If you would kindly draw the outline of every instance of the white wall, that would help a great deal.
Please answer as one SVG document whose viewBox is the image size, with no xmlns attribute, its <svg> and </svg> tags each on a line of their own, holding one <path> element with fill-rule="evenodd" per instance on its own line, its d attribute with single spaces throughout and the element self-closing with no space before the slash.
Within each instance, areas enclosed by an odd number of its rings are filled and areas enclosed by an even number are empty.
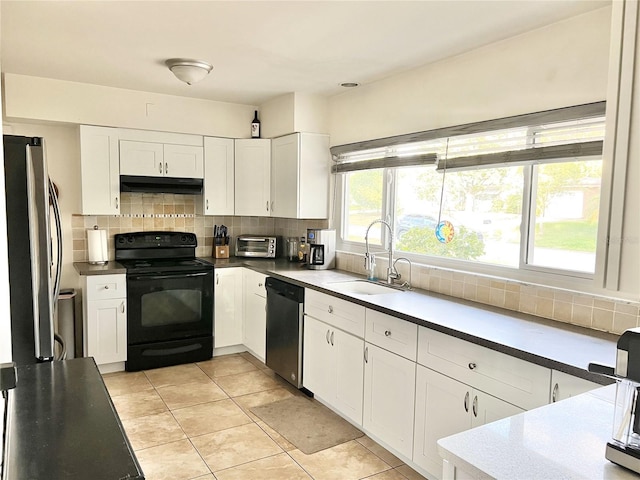
<svg viewBox="0 0 640 480">
<path fill-rule="evenodd" d="M 322 96 L 297 92 L 293 92 L 275 98 L 260 106 L 260 115 L 263 138 L 272 138 L 295 132 L 329 134 L 329 126 L 328 99 Z"/>
<path fill-rule="evenodd" d="M 561 107 L 604 100 L 606 95 L 610 22 L 610 8 L 604 8 L 565 21 L 408 72 L 350 90 L 329 100 L 331 145 L 340 145 L 359 141 L 415 132 Z"/>
<path fill-rule="evenodd" d="M 8 268 L 8 252 L 6 230 L 6 213 L 4 171 L 4 165 L 3 148 L 0 152 L 0 363 L 10 362 L 12 358 L 11 337 L 10 297 Z M 0 105 L 2 102 L 2 83 L 0 78 Z M 0 135 L 3 135 L 3 129 L 0 123 Z"/>
<path fill-rule="evenodd" d="M 250 126 L 256 107 L 249 105 L 235 104 L 137 91 L 29 76 L 4 73 L 5 101 L 4 117 L 14 122 L 21 120 L 95 125 L 186 133 L 235 138 L 250 138 Z"/>
</svg>

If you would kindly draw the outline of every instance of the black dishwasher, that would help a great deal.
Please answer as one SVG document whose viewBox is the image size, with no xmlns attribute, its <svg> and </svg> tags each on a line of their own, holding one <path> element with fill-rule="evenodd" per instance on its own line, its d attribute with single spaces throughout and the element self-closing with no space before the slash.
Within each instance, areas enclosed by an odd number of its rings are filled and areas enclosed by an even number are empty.
<svg viewBox="0 0 640 480">
<path fill-rule="evenodd" d="M 303 319 L 304 288 L 287 283 L 272 277 L 267 277 L 266 282 L 267 301 L 266 324 L 266 365 L 287 381 L 298 388 L 302 388 L 302 353 Z"/>
</svg>

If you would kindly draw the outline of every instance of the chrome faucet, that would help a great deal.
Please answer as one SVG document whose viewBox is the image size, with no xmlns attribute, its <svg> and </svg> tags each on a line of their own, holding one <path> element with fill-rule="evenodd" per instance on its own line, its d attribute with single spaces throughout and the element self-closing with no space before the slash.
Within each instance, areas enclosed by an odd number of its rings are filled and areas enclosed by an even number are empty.
<svg viewBox="0 0 640 480">
<path fill-rule="evenodd" d="M 386 226 L 388 228 L 390 237 L 389 240 L 388 265 L 386 283 L 391 285 L 395 279 L 399 278 L 399 276 L 393 262 L 393 232 L 389 223 L 383 220 L 379 219 L 370 223 L 366 230 L 365 237 L 366 252 L 365 253 L 365 268 L 368 278 L 371 279 L 373 270 L 375 266 L 375 255 L 369 251 L 369 243 L 368 238 L 370 229 L 374 224 L 379 223 Z"/>
</svg>

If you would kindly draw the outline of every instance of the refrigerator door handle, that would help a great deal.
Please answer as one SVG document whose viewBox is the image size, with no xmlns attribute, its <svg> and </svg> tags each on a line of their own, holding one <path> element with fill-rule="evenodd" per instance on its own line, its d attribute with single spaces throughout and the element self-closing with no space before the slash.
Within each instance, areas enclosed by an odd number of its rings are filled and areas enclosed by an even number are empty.
<svg viewBox="0 0 640 480">
<path fill-rule="evenodd" d="M 33 149 L 26 145 L 26 153 L 29 235 L 33 293 L 33 298 L 35 357 L 41 360 L 50 360 L 54 358 L 53 331 L 53 317 L 50 275 L 50 230 L 48 218 L 49 205 L 48 184 L 48 176 L 42 148 Z"/>
</svg>

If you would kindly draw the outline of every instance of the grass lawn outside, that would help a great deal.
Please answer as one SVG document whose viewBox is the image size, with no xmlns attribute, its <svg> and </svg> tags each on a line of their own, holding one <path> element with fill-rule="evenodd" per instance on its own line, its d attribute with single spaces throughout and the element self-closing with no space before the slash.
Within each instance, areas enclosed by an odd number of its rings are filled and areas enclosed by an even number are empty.
<svg viewBox="0 0 640 480">
<path fill-rule="evenodd" d="M 563 221 L 559 222 L 549 222 L 541 224 L 537 224 L 535 230 L 535 246 L 542 248 L 550 248 L 574 251 L 594 252 L 596 247 L 597 233 L 597 223 L 582 221 Z"/>
</svg>

